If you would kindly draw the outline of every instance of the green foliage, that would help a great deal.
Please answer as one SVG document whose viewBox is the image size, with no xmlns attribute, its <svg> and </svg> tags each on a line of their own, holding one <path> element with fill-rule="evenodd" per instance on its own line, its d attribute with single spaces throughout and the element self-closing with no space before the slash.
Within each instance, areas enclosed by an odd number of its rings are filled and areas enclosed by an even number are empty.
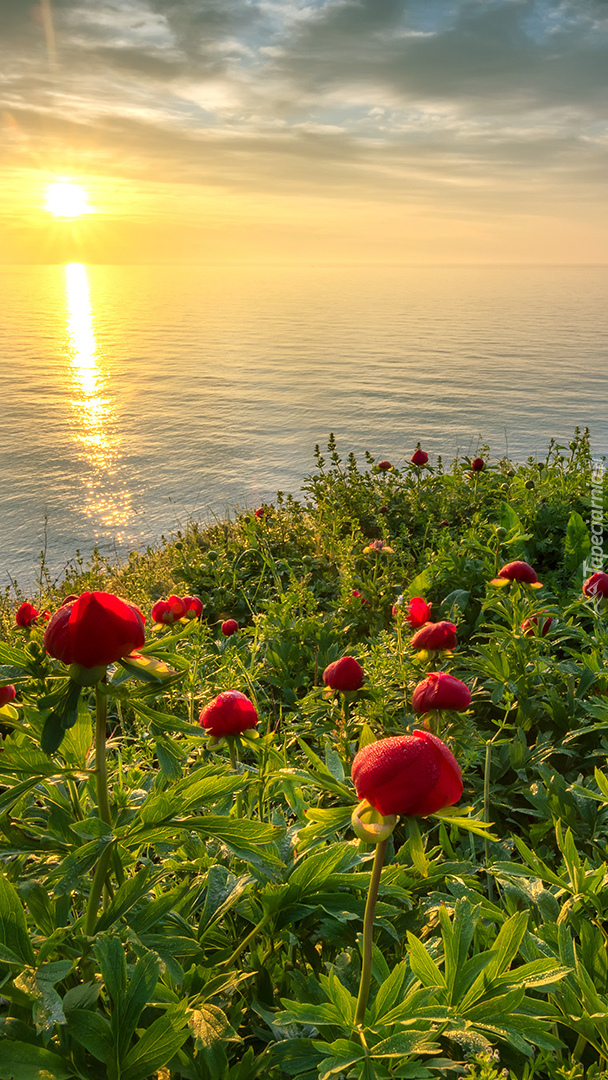
<svg viewBox="0 0 608 1080">
<path fill-rule="evenodd" d="M 261 519 L 250 513 L 209 526 L 192 526 L 170 543 L 113 568 L 96 555 L 88 568 L 76 559 L 62 583 L 52 583 L 42 566 L 36 607 L 53 609 L 64 594 L 102 587 L 138 603 L 148 616 L 144 660 L 113 667 L 106 686 L 108 814 L 99 801 L 93 749 L 95 690 L 73 687 L 63 666 L 45 654 L 40 625 L 29 631 L 14 627 L 15 596 L 1 604 L 0 681 L 15 683 L 18 697 L 0 713 L 0 1077 L 114 1080 L 374 1080 L 469 1076 L 481 1080 L 604 1080 L 608 1072 L 608 703 L 608 623 L 601 603 L 581 596 L 581 568 L 588 553 L 592 462 L 587 433 L 578 432 L 568 447 L 552 443 L 543 462 L 490 461 L 482 473 L 473 473 L 468 459 L 434 467 L 379 470 L 369 454 L 362 470 L 352 455 L 343 461 L 333 438 L 304 484 L 301 501 L 280 494 Z M 473 691 L 470 710 L 433 716 L 434 730 L 451 745 L 464 771 L 462 803 L 423 820 L 401 820 L 390 840 L 379 884 L 370 996 L 363 1028 L 354 1023 L 361 966 L 361 933 L 373 851 L 353 838 L 349 819 L 356 799 L 349 770 L 358 747 L 430 722 L 412 712 L 412 692 L 432 668 L 452 672 Z M 228 688 L 251 697 L 259 713 L 258 738 L 210 744 L 197 720 L 202 706 Z M 412 650 L 399 596 L 421 595 L 432 605 L 432 618 L 456 622 L 459 644 L 454 653 L 425 658 Z M 203 620 L 154 628 L 148 615 L 155 599 L 174 592 L 201 596 Z M 355 655 L 366 672 L 362 690 L 341 696 L 324 688 L 322 670 L 342 655 Z M 534 564 L 544 588 L 490 585 L 500 566 L 519 558 Z M 239 621 L 239 633 L 224 639 L 219 623 L 230 616 Z M 364 551 L 377 538 L 393 551 Z M 537 616 L 530 634 L 521 625 Z"/>
</svg>

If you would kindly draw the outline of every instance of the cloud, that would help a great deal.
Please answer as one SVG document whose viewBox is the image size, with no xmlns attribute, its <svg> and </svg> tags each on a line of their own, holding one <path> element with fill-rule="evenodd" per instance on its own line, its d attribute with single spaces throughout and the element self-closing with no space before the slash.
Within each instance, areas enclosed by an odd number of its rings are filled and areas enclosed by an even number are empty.
<svg viewBox="0 0 608 1080">
<path fill-rule="evenodd" d="M 600 202 L 608 143 L 605 106 L 608 41 L 608 5 L 602 0 L 253 0 L 102 0 L 94 5 L 81 0 L 49 0 L 56 54 L 50 56 L 43 4 L 28 6 L 0 0 L 4 31 L 0 47 L 0 108 L 4 115 L 8 160 L 18 165 L 68 161 L 120 176 L 222 188 L 229 192 L 303 194 L 415 203 L 435 197 L 444 205 L 503 207 L 563 199 L 570 190 L 574 199 Z"/>
</svg>

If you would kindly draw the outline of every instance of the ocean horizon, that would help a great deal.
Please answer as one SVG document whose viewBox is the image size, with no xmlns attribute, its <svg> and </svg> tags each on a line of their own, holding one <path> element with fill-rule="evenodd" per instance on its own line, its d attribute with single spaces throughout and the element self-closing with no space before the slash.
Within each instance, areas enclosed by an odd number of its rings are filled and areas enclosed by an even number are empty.
<svg viewBox="0 0 608 1080">
<path fill-rule="evenodd" d="M 207 520 L 272 500 L 278 489 L 298 495 L 304 476 L 313 471 L 315 443 L 323 449 L 332 430 L 343 458 L 353 451 L 363 466 L 365 451 L 403 465 L 420 441 L 434 462 L 441 453 L 444 463 L 488 445 L 491 460 L 544 458 L 551 438 L 567 444 L 577 426 L 590 428 L 593 454 L 608 453 L 607 266 L 332 266 L 290 267 L 70 264 L 0 266 L 2 347 L 0 452 L 3 470 L 0 563 L 2 585 L 32 586 L 43 549 L 50 573 L 57 577 L 78 552 L 87 561 L 95 548 L 116 559 L 184 528 L 190 520 Z"/>
</svg>

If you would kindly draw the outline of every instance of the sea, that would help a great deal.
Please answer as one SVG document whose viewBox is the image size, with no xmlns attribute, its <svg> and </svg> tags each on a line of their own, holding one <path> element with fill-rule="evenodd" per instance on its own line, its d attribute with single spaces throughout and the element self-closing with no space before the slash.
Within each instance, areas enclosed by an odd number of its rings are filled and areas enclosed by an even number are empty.
<svg viewBox="0 0 608 1080">
<path fill-rule="evenodd" d="M 214 266 L 70 265 L 0 266 L 0 588 L 33 589 L 42 563 L 56 581 L 76 559 L 87 561 L 95 548 L 116 561 L 185 529 L 189 521 L 213 521 L 273 500 L 278 489 L 298 496 L 304 477 L 314 471 L 314 444 L 325 448 L 331 431 L 344 458 L 352 451 L 364 467 L 365 451 L 400 466 L 409 459 L 419 441 L 433 463 L 440 454 L 445 462 L 488 446 L 490 460 L 544 458 L 551 438 L 567 444 L 577 426 L 590 428 L 594 455 L 608 454 L 608 266 Z"/>
</svg>

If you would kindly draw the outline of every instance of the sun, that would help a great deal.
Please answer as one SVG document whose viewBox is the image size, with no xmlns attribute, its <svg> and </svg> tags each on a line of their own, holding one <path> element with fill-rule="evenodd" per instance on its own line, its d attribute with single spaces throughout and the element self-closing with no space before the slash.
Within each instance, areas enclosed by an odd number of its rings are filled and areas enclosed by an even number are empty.
<svg viewBox="0 0 608 1080">
<path fill-rule="evenodd" d="M 91 212 L 86 193 L 81 185 L 65 180 L 61 180 L 50 184 L 47 191 L 46 209 L 56 217 L 74 218 Z"/>
</svg>

